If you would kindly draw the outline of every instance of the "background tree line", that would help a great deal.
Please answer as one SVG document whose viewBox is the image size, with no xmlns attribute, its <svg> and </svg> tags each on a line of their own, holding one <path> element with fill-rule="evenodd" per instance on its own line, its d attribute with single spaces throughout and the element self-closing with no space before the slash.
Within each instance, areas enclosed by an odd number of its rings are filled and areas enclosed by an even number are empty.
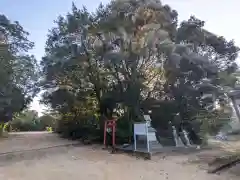
<svg viewBox="0 0 240 180">
<path fill-rule="evenodd" d="M 55 130 L 57 125 L 56 118 L 54 115 L 49 113 L 39 116 L 37 111 L 33 110 L 26 109 L 19 113 L 9 122 L 5 124 L 5 130 L 8 131 L 14 132 L 23 131 L 53 131 Z"/>
</svg>

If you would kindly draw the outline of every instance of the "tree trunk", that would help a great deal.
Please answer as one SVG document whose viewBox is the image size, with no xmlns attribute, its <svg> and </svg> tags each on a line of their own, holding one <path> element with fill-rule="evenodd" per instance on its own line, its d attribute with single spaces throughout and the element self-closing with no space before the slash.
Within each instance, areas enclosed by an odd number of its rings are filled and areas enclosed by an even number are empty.
<svg viewBox="0 0 240 180">
<path fill-rule="evenodd" d="M 0 137 L 4 136 L 3 135 L 3 130 L 4 124 L 0 123 Z"/>
</svg>

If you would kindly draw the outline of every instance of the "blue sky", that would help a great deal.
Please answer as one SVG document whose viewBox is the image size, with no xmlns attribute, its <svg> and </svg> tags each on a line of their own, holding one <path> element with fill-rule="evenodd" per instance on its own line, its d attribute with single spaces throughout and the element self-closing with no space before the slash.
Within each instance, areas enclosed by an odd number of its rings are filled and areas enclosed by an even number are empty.
<svg viewBox="0 0 240 180">
<path fill-rule="evenodd" d="M 11 20 L 15 20 L 19 21 L 22 26 L 30 33 L 29 39 L 35 43 L 35 48 L 30 52 L 35 55 L 38 60 L 41 60 L 41 58 L 44 54 L 44 47 L 48 30 L 54 25 L 53 22 L 60 14 L 63 15 L 67 13 L 71 8 L 72 0 L 4 0 L 0 0 L 0 12 L 6 15 Z M 206 29 L 219 35 L 221 35 L 229 39 L 235 39 L 237 45 L 240 46 L 240 25 L 238 22 L 240 15 L 240 9 L 239 11 L 240 4 L 240 0 L 206 0 L 161 0 L 165 4 L 169 4 L 170 6 L 178 11 L 180 20 L 188 19 L 190 15 L 194 15 L 202 20 L 206 21 Z M 86 1 L 80 0 L 74 0 L 75 4 L 79 7 L 85 5 L 91 12 L 98 6 L 100 2 L 106 3 L 111 0 L 90 0 Z M 37 97 L 32 104 L 32 108 L 37 110 L 41 112 L 43 108 L 38 102 L 39 97 Z"/>
<path fill-rule="evenodd" d="M 53 22 L 59 15 L 63 15 L 71 10 L 72 0 L 14 0 L 0 0 L 0 12 L 6 15 L 11 20 L 15 20 L 19 21 L 22 26 L 30 33 L 29 39 L 35 43 L 35 48 L 31 52 L 40 60 L 44 53 L 44 47 L 48 30 L 53 27 L 54 23 Z M 98 6 L 100 2 L 108 2 L 108 0 L 91 0 L 87 1 L 77 0 L 73 2 L 75 2 L 78 7 L 82 7 L 84 4 L 88 9 L 92 11 Z"/>
</svg>

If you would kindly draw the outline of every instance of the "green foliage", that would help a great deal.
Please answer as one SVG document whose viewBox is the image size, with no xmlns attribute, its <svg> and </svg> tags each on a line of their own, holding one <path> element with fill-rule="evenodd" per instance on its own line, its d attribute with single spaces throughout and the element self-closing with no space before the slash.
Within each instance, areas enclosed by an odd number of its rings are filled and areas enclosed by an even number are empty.
<svg viewBox="0 0 240 180">
<path fill-rule="evenodd" d="M 46 127 L 46 131 L 50 132 L 54 132 L 53 131 L 52 127 Z"/>
<path fill-rule="evenodd" d="M 50 127 L 51 131 L 55 131 L 57 126 L 57 119 L 51 115 L 49 114 L 45 114 L 43 115 L 38 118 L 38 122 L 41 124 L 42 128 L 49 129 Z"/>
<path fill-rule="evenodd" d="M 9 21 L 5 15 L 0 14 L 0 122 L 6 122 L 12 119 L 14 113 L 22 111 L 31 101 L 34 96 L 38 90 L 37 84 L 39 72 L 37 65 L 36 60 L 33 56 L 28 55 L 27 52 L 33 47 L 33 43 L 28 40 L 27 37 L 29 35 L 18 22 L 13 22 Z"/>
<path fill-rule="evenodd" d="M 53 132 L 54 131 L 56 131 L 57 125 L 57 118 L 53 116 L 50 114 L 45 114 L 39 117 L 37 112 L 33 110 L 24 110 L 24 111 L 16 115 L 13 119 L 13 120 L 5 124 L 7 127 L 5 128 L 9 130 L 7 131 L 10 131 L 10 129 L 14 131 L 45 131 L 45 130 Z"/>
<path fill-rule="evenodd" d="M 117 143 L 122 143 L 120 144 L 127 143 L 129 142 L 129 138 L 133 139 L 132 127 L 129 121 L 128 116 L 125 115 L 118 119 L 117 123 L 117 127 L 116 134 Z"/>
<path fill-rule="evenodd" d="M 102 136 L 99 129 L 99 123 L 97 119 L 95 117 L 91 116 L 83 116 L 75 117 L 74 119 L 70 119 L 69 116 L 63 116 L 58 122 L 56 132 L 60 134 L 61 134 L 62 137 L 73 139 L 77 139 L 81 138 L 84 139 L 88 139 L 88 138 L 97 140 L 98 138 Z"/>
<path fill-rule="evenodd" d="M 26 110 L 17 115 L 9 124 L 10 124 L 12 130 L 15 131 L 40 131 L 45 130 L 43 126 L 39 121 L 38 119 L 38 115 L 36 111 Z"/>
<path fill-rule="evenodd" d="M 215 135 L 220 131 L 224 124 L 225 124 L 229 123 L 231 116 L 231 114 L 223 112 L 224 111 L 218 111 L 210 112 L 212 113 L 205 111 L 207 110 L 203 110 L 199 112 L 196 117 L 196 121 L 200 124 L 199 134 L 203 136 L 204 135 L 208 134 L 213 135 Z"/>
<path fill-rule="evenodd" d="M 57 19 L 55 27 L 50 30 L 46 44 L 46 55 L 42 60 L 44 79 L 41 83 L 47 92 L 43 96 L 43 102 L 63 116 L 58 122 L 58 131 L 67 136 L 82 137 L 87 133 L 102 131 L 103 118 L 111 118 L 115 110 L 120 115 L 117 135 L 123 139 L 131 134 L 131 122 L 143 120 L 143 113 L 152 110 L 153 124 L 157 129 L 161 126 L 166 126 L 173 118 L 174 114 L 179 113 L 182 121 L 191 121 L 203 109 L 207 106 L 202 97 L 207 92 L 216 92 L 226 86 L 234 87 L 236 82 L 231 74 L 236 71 L 237 67 L 235 62 L 239 48 L 235 46 L 234 41 L 228 41 L 209 32 L 204 29 L 204 22 L 194 17 L 182 22 L 178 28 L 178 14 L 167 5 L 162 5 L 161 1 L 143 1 L 133 0 L 119 1 L 115 0 L 105 6 L 101 5 L 94 13 L 89 13 L 85 8 L 79 9 L 73 4 L 71 12 L 65 17 L 61 16 Z M 87 120 L 91 115 L 100 113 L 98 128 Z M 208 90 L 198 87 L 203 85 L 205 79 L 209 79 Z"/>
</svg>

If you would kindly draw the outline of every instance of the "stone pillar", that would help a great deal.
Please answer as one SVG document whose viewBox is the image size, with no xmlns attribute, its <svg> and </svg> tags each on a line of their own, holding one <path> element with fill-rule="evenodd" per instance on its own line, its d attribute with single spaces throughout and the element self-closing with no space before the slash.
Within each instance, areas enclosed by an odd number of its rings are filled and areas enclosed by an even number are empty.
<svg viewBox="0 0 240 180">
<path fill-rule="evenodd" d="M 231 100 L 233 104 L 235 110 L 238 118 L 239 123 L 240 121 L 240 112 L 238 106 L 237 102 L 236 104 L 236 99 L 233 97 L 231 97 Z"/>
</svg>

